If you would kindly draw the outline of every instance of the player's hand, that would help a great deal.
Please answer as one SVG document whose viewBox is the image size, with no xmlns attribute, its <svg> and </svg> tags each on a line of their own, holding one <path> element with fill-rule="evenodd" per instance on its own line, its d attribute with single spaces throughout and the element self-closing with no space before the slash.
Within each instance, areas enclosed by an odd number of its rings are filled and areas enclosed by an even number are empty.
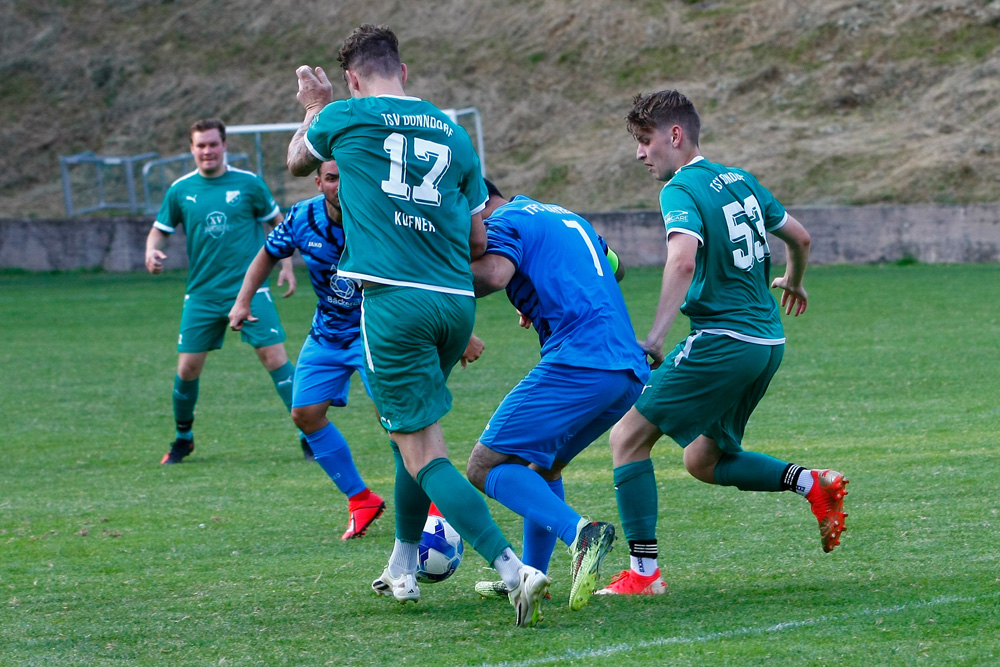
<svg viewBox="0 0 1000 667">
<path fill-rule="evenodd" d="M 277 283 L 279 287 L 287 283 L 288 288 L 282 296 L 285 298 L 292 296 L 296 292 L 297 282 L 293 268 L 289 265 L 283 265 L 279 273 Z"/>
<path fill-rule="evenodd" d="M 168 256 L 160 250 L 153 248 L 151 248 L 146 250 L 145 265 L 148 271 L 152 274 L 161 274 L 164 268 L 163 262 Z"/>
<path fill-rule="evenodd" d="M 654 343 L 644 340 L 639 340 L 639 345 L 650 359 L 650 369 L 656 369 L 663 363 L 665 356 L 662 347 L 662 342 L 658 343 Z"/>
<path fill-rule="evenodd" d="M 780 301 L 780 305 L 784 310 L 786 315 L 792 314 L 796 317 L 806 311 L 808 303 L 808 296 L 806 290 L 800 285 L 791 285 L 787 277 L 783 276 L 773 280 L 771 287 L 782 289 Z"/>
<path fill-rule="evenodd" d="M 296 70 L 298 85 L 297 99 L 308 112 L 317 113 L 333 100 L 333 87 L 327 76 L 321 67 L 312 68 L 304 64 Z"/>
<path fill-rule="evenodd" d="M 243 327 L 245 322 L 256 322 L 259 320 L 252 313 L 248 304 L 243 304 L 237 301 L 233 306 L 229 314 L 229 320 L 230 326 L 233 331 L 240 331 Z"/>
<path fill-rule="evenodd" d="M 472 334 L 466 349 L 463 354 L 461 360 L 460 359 L 462 368 L 466 368 L 467 364 L 475 361 L 479 358 L 484 350 L 485 346 L 484 342 L 479 337 L 474 334 Z"/>
<path fill-rule="evenodd" d="M 526 329 L 530 329 L 532 325 L 531 319 L 521 312 L 517 310 L 519 317 L 519 326 Z"/>
</svg>

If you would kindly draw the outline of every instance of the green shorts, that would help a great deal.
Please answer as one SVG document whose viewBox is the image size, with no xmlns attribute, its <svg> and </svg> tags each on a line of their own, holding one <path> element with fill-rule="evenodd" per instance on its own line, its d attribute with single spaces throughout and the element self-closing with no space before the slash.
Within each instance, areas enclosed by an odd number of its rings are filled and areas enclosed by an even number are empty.
<svg viewBox="0 0 1000 667">
<path fill-rule="evenodd" d="M 451 408 L 452 396 L 446 385 L 450 372 L 459 361 L 471 337 L 475 318 L 475 299 L 470 296 L 461 296 L 414 288 L 393 286 L 365 286 L 363 298 L 361 324 L 367 373 L 373 400 L 379 412 L 382 425 L 390 432 L 413 433 L 440 420 Z"/>
<path fill-rule="evenodd" d="M 784 344 L 771 346 L 745 342 L 724 335 L 696 332 L 676 346 L 666 358 L 662 365 L 652 372 L 645 389 L 635 404 L 636 410 L 684 448 L 702 434 L 714 439 L 724 452 L 742 451 L 741 443 L 749 417 L 763 396 L 783 357 Z"/>
<path fill-rule="evenodd" d="M 186 294 L 181 319 L 177 350 L 184 353 L 198 353 L 221 349 L 229 326 L 228 315 L 236 298 L 226 300 L 206 299 Z M 286 337 L 269 290 L 260 290 L 254 296 L 251 302 L 251 313 L 260 320 L 254 323 L 246 322 L 241 332 L 241 339 L 256 349 L 285 342 Z"/>
</svg>

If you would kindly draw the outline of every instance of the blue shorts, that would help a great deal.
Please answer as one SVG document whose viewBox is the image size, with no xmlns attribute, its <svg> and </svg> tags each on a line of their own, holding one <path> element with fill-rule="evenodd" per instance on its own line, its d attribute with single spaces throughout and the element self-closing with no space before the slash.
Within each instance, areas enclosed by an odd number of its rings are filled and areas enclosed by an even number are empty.
<svg viewBox="0 0 1000 667">
<path fill-rule="evenodd" d="M 344 349 L 326 347 L 311 336 L 307 336 L 297 359 L 294 377 L 292 407 L 302 407 L 319 404 L 330 401 L 332 406 L 341 407 L 347 405 L 351 377 L 355 371 L 359 372 L 366 391 L 370 398 L 371 394 L 364 366 L 364 352 L 360 335 L 355 343 Z"/>
<path fill-rule="evenodd" d="M 551 469 L 556 461 L 567 463 L 617 422 L 631 407 L 642 391 L 645 382 L 628 370 L 598 370 L 546 363 L 543 359 L 509 392 L 491 418 L 479 440 L 484 445 L 497 452 L 520 457 L 545 469 Z"/>
</svg>

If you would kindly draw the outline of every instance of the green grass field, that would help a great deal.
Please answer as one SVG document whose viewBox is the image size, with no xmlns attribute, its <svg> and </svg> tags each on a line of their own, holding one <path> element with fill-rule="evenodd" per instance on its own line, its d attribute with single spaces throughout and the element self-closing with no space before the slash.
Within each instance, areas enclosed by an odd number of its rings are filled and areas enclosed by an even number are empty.
<svg viewBox="0 0 1000 667">
<path fill-rule="evenodd" d="M 931 266 L 813 267 L 807 281 L 812 305 L 805 316 L 785 322 L 789 340 L 784 364 L 749 426 L 746 447 L 812 467 L 833 467 L 849 475 L 848 529 L 838 550 L 824 555 L 808 504 L 793 494 L 756 494 L 705 485 L 685 475 L 677 446 L 664 440 L 656 451 L 660 504 L 661 561 L 670 595 L 646 599 L 596 598 L 581 613 L 568 610 L 568 557 L 560 548 L 553 559 L 553 596 L 537 629 L 517 629 L 506 601 L 481 599 L 471 590 L 475 580 L 491 575 L 470 548 L 460 570 L 448 582 L 423 586 L 421 603 L 403 606 L 374 596 L 369 584 L 386 562 L 393 540 L 391 509 L 363 539 L 341 542 L 347 503 L 317 465 L 303 462 L 292 425 L 256 357 L 232 333 L 224 350 L 211 355 L 201 384 L 196 453 L 181 466 L 157 465 L 173 435 L 170 396 L 184 275 L 0 273 L 0 328 L 3 334 L 0 428 L 0 665 L 190 664 L 195 665 L 580 665 L 617 664 L 726 665 L 980 665 L 1000 663 L 1000 311 L 997 300 L 1000 266 Z M 521 329 L 501 294 L 481 301 L 476 331 L 488 344 L 483 359 L 451 376 L 456 405 L 443 426 L 460 471 L 477 436 L 504 393 L 537 361 L 537 337 Z M 332 412 L 371 488 L 391 498 L 391 455 L 358 381 L 349 407 Z M 567 470 L 567 498 L 583 513 L 618 523 L 606 435 Z M 622 284 L 638 331 L 646 333 L 660 287 L 658 270 L 633 270 Z M 279 304 L 294 356 L 307 330 L 314 301 L 303 273 L 300 294 Z M 518 548 L 520 520 L 490 501 L 496 518 Z M 608 558 L 604 579 L 628 564 L 623 539 Z M 677 325 L 669 343 L 686 333 Z"/>
</svg>

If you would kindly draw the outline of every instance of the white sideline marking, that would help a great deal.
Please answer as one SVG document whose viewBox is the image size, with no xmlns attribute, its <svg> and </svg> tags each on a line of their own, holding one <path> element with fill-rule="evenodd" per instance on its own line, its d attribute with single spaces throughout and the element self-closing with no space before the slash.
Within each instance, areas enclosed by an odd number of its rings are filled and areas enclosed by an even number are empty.
<svg viewBox="0 0 1000 667">
<path fill-rule="evenodd" d="M 630 644 L 620 644 L 606 647 L 580 650 L 569 650 L 557 655 L 516 662 L 508 661 L 497 663 L 482 663 L 480 667 L 525 667 L 562 662 L 568 660 L 606 657 L 639 649 L 670 645 L 702 643 L 750 635 L 774 633 L 832 622 L 848 620 L 861 617 L 888 614 L 914 609 L 956 603 L 972 603 L 1000 597 L 1000 592 L 992 594 L 972 597 L 954 596 L 942 596 L 928 600 L 873 609 L 865 609 L 851 613 L 829 616 L 820 616 L 812 618 L 785 622 L 763 627 L 746 627 L 727 631 L 689 637 L 677 636 L 652 639 Z"/>
</svg>

